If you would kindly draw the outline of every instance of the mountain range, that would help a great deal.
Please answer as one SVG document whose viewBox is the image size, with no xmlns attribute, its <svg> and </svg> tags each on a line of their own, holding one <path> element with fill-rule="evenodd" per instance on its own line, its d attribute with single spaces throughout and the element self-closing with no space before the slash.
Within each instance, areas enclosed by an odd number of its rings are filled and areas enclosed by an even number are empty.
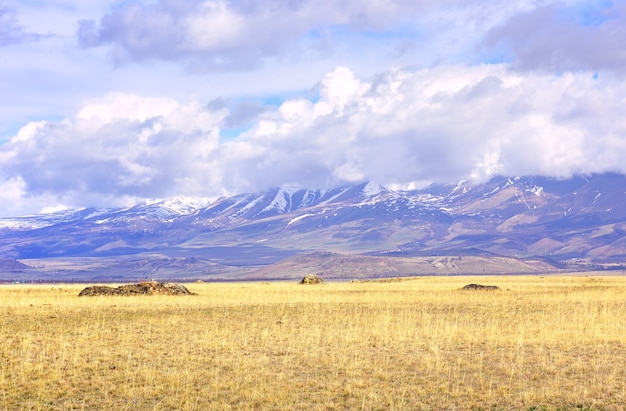
<svg viewBox="0 0 626 411">
<path fill-rule="evenodd" d="M 417 190 L 394 190 L 371 182 L 325 190 L 313 190 L 285 187 L 213 200 L 178 198 L 117 209 L 86 208 L 39 215 L 0 219 L 0 281 L 43 281 L 120 282 L 139 279 L 212 280 L 295 279 L 308 272 L 329 278 L 352 279 L 414 275 L 507 274 L 535 273 L 540 274 L 592 270 L 618 270 L 626 268 L 626 175 L 606 173 L 562 179 L 535 176 L 496 177 L 485 183 L 475 184 L 465 181 L 449 184 L 433 185 Z"/>
</svg>

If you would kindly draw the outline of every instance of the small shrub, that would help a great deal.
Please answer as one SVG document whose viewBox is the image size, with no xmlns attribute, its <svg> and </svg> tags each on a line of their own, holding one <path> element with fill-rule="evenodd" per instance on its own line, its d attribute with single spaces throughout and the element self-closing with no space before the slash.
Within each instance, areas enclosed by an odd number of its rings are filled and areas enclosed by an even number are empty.
<svg viewBox="0 0 626 411">
<path fill-rule="evenodd" d="M 469 284 L 465 286 L 462 288 L 465 290 L 499 290 L 499 286 L 489 285 L 473 284 Z"/>
<path fill-rule="evenodd" d="M 308 284 L 306 285 L 314 284 L 318 284 L 323 283 L 323 279 L 320 276 L 312 274 L 306 274 L 300 282 L 300 284 Z"/>
</svg>

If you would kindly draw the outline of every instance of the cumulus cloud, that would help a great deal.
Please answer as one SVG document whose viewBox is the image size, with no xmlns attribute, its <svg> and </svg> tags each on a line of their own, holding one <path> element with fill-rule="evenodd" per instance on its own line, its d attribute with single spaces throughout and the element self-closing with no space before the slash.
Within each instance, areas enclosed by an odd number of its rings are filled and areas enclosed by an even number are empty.
<svg viewBox="0 0 626 411">
<path fill-rule="evenodd" d="M 590 5 L 586 10 L 577 5 L 567 6 L 562 3 L 551 4 L 515 15 L 487 33 L 484 40 L 484 45 L 498 50 L 509 58 L 518 70 L 542 70 L 552 72 L 559 72 L 575 70 L 607 70 L 615 72 L 623 71 L 626 66 L 626 2 L 617 2 L 603 7 Z"/>
<path fill-rule="evenodd" d="M 618 112 L 626 85 L 620 82 L 596 80 L 590 72 L 558 76 L 546 75 L 522 76 L 510 71 L 506 65 L 483 65 L 471 67 L 459 66 L 443 67 L 413 72 L 400 70 L 387 72 L 369 81 L 359 80 L 345 67 L 328 74 L 320 83 L 320 100 L 316 102 L 305 100 L 288 100 L 275 112 L 262 118 L 257 127 L 232 145 L 231 155 L 236 157 L 237 147 L 247 147 L 245 156 L 234 158 L 240 177 L 252 187 L 302 182 L 309 185 L 374 180 L 384 183 L 408 184 L 421 181 L 450 181 L 463 178 L 485 180 L 496 174 L 511 175 L 538 174 L 565 177 L 580 173 L 626 170 L 621 159 L 626 141 L 626 123 Z"/>
<path fill-rule="evenodd" d="M 217 147 L 219 136 L 219 124 L 225 113 L 218 111 L 210 111 L 196 101 L 183 104 L 164 98 L 147 98 L 121 93 L 111 93 L 99 101 L 87 104 L 73 117 L 58 122 L 48 121 L 32 122 L 22 128 L 11 140 L 0 147 L 1 177 L 19 202 L 28 198 L 55 198 L 69 206 L 108 204 L 115 204 L 152 198 L 166 197 L 181 192 L 196 195 L 212 184 L 214 176 L 205 167 L 206 160 Z"/>
<path fill-rule="evenodd" d="M 316 87 L 319 99 L 292 98 L 276 106 L 230 104 L 225 100 L 205 104 L 195 101 L 184 103 L 165 98 L 150 98 L 116 92 L 85 104 L 73 117 L 58 121 L 31 122 L 0 148 L 0 183 L 14 203 L 54 206 L 117 205 L 124 202 L 184 195 L 212 197 L 227 193 L 248 192 L 286 184 L 320 188 L 370 180 L 400 186 L 468 179 L 483 181 L 495 175 L 521 175 L 536 174 L 562 177 L 595 172 L 626 172 L 626 121 L 621 110 L 626 83 L 615 78 L 596 78 L 592 72 L 566 73 L 558 76 L 539 73 L 522 75 L 505 65 L 445 66 L 420 70 L 390 70 L 368 79 L 359 78 L 351 69 L 342 66 L 326 74 Z M 238 137 L 220 141 L 220 130 L 245 120 L 249 127 Z"/>
</svg>

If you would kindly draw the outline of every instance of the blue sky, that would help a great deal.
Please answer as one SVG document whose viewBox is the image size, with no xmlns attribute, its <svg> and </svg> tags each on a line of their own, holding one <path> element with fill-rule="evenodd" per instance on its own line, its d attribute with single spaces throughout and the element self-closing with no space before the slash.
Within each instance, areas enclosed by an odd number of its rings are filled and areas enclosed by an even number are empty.
<svg viewBox="0 0 626 411">
<path fill-rule="evenodd" d="M 183 195 L 208 198 L 283 185 L 321 188 L 370 180 L 400 188 L 465 179 L 483 181 L 494 175 L 538 174 L 564 178 L 578 173 L 626 172 L 626 1 L 374 0 L 347 2 L 300 0 L 235 1 L 168 0 L 136 1 L 92 0 L 0 0 L 0 216 L 20 215 L 58 209 L 91 206 L 113 206 Z"/>
</svg>

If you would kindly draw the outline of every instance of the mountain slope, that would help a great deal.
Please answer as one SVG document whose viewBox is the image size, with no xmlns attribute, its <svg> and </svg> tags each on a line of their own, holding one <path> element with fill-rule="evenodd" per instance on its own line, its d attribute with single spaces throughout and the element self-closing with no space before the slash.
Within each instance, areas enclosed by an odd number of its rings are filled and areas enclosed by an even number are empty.
<svg viewBox="0 0 626 411">
<path fill-rule="evenodd" d="M 551 271 L 556 269 L 615 268 L 626 264 L 626 177 L 618 174 L 603 174 L 560 180 L 538 177 L 497 177 L 484 184 L 472 185 L 466 182 L 434 186 L 412 191 L 396 191 L 371 183 L 321 190 L 279 188 L 214 200 L 176 199 L 120 209 L 83 209 L 29 217 L 0 219 L 0 258 L 20 260 L 30 268 L 23 270 L 4 270 L 13 278 L 23 271 L 31 278 L 53 278 L 55 272 L 62 278 L 86 279 L 111 275 L 107 270 L 116 270 L 115 278 L 146 276 L 202 278 L 282 277 L 270 274 L 293 264 L 275 265 L 286 258 L 311 254 L 319 257 L 330 251 L 352 259 L 353 269 L 375 276 L 412 272 L 416 274 L 474 272 L 472 258 L 481 258 L 480 272 L 521 272 L 527 261 L 533 261 L 528 271 Z M 455 269 L 422 264 L 427 257 L 463 257 L 464 265 Z M 366 255 L 394 269 L 369 270 L 361 263 Z M 347 270 L 328 268 L 329 261 L 321 261 L 317 269 L 336 276 L 348 276 Z M 412 259 L 413 271 L 397 266 L 405 259 Z M 73 261 L 81 260 L 80 270 L 70 270 Z"/>
</svg>

